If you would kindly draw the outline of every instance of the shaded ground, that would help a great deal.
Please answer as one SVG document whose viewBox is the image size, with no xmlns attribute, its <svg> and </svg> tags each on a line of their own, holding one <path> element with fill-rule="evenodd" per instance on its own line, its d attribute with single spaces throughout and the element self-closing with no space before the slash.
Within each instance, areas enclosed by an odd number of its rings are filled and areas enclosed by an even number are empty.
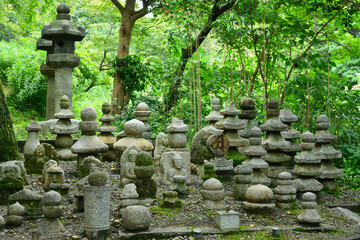
<svg viewBox="0 0 360 240">
<path fill-rule="evenodd" d="M 201 207 L 201 197 L 200 193 L 202 181 L 200 176 L 192 176 L 192 184 L 189 189 L 189 196 L 183 200 L 183 208 L 174 210 L 165 209 L 161 209 L 158 205 L 161 200 L 161 193 L 167 187 L 159 181 L 159 175 L 157 170 L 154 178 L 158 185 L 157 201 L 152 205 L 148 207 L 152 215 L 152 221 L 151 228 L 178 227 L 186 227 L 191 229 L 205 227 L 211 227 L 215 228 L 215 212 Z M 296 217 L 300 212 L 300 210 L 294 210 L 289 211 L 276 208 L 275 214 L 267 215 L 256 215 L 248 214 L 242 210 L 242 202 L 234 200 L 231 195 L 233 182 L 225 183 L 225 190 L 227 194 L 226 201 L 230 208 L 240 213 L 240 229 L 245 232 L 241 233 L 224 235 L 215 234 L 206 236 L 206 239 L 272 239 L 271 234 L 271 226 L 277 226 L 285 228 L 290 228 L 297 224 Z M 288 230 L 281 230 L 281 239 L 330 239 L 340 235 L 348 234 L 360 230 L 356 223 L 346 219 L 336 211 L 325 206 L 327 205 L 348 204 L 356 204 L 359 200 L 360 193 L 342 187 L 339 195 L 323 194 L 324 204 L 319 205 L 318 212 L 327 225 L 335 227 L 337 231 L 327 232 L 307 232 Z M 40 239 L 83 239 L 82 235 L 83 231 L 83 219 L 72 213 L 73 207 L 73 196 L 71 193 L 71 198 L 69 203 L 63 204 L 63 218 L 65 225 L 65 231 L 55 234 L 40 235 Z M 121 224 L 121 220 L 118 215 L 118 206 L 120 193 L 119 180 L 119 172 L 114 163 L 104 163 L 104 166 L 110 174 L 113 191 L 111 197 L 111 234 L 108 239 L 116 239 L 118 235 L 119 231 L 123 231 Z M 25 220 L 23 225 L 17 228 L 5 229 L 0 234 L 0 239 L 31 239 L 34 231 L 41 223 L 44 219 L 36 219 L 34 220 Z M 76 162 L 61 162 L 60 165 L 64 170 L 67 183 L 70 183 L 71 189 L 74 187 L 75 182 L 80 179 L 76 176 Z M 38 182 L 39 176 L 29 176 L 29 181 L 32 183 L 27 187 L 39 193 L 44 193 L 42 184 Z M 0 215 L 6 216 L 6 206 L 0 206 Z M 175 239 L 193 239 L 190 237 L 178 237 Z M 252 229 L 258 230 L 254 232 L 246 232 Z M 297 203 L 299 209 L 301 203 Z M 156 170 L 160 169 L 156 166 Z"/>
</svg>

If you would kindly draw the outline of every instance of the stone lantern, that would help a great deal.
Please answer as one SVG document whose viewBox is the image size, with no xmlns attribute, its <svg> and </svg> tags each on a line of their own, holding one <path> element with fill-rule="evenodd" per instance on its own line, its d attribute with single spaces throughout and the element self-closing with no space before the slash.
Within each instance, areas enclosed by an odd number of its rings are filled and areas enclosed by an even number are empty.
<svg viewBox="0 0 360 240">
<path fill-rule="evenodd" d="M 74 55 L 75 45 L 75 41 L 81 41 L 85 36 L 85 29 L 79 26 L 70 20 L 70 7 L 63 3 L 57 6 L 57 13 L 56 20 L 43 27 L 41 38 L 52 41 L 53 51 L 52 53 L 47 55 L 46 64 L 55 69 L 55 87 L 54 91 L 55 105 L 55 111 L 56 113 L 60 111 L 59 105 L 60 99 L 63 95 L 67 95 L 69 97 L 70 105 L 69 109 L 72 110 L 72 69 L 79 65 L 80 60 L 79 56 Z"/>
</svg>

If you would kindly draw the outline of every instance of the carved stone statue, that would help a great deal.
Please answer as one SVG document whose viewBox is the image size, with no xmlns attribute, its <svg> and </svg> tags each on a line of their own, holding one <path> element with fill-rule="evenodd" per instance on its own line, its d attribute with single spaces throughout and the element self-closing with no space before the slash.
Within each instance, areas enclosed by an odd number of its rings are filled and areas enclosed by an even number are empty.
<svg viewBox="0 0 360 240">
<path fill-rule="evenodd" d="M 176 178 L 179 176 L 183 176 L 186 180 L 187 176 L 187 172 L 184 166 L 182 158 L 179 154 L 175 153 L 173 156 L 172 160 L 173 166 L 168 172 L 168 179 L 167 183 L 174 183 L 174 177 Z"/>
<path fill-rule="evenodd" d="M 134 145 L 132 145 L 125 150 L 121 157 L 120 162 L 120 170 L 121 182 L 121 186 L 124 186 L 129 183 L 134 183 L 134 182 L 137 178 L 134 172 L 136 156 L 142 152 L 141 149 Z"/>
</svg>

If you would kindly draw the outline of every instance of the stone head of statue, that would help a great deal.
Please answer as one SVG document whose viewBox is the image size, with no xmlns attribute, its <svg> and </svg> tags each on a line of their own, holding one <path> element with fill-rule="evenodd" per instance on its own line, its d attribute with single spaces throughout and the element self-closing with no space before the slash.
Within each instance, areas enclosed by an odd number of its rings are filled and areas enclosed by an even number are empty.
<svg viewBox="0 0 360 240">
<path fill-rule="evenodd" d="M 176 169 L 181 169 L 183 165 L 182 161 L 182 157 L 178 154 L 174 154 L 173 159 L 173 164 Z"/>
</svg>

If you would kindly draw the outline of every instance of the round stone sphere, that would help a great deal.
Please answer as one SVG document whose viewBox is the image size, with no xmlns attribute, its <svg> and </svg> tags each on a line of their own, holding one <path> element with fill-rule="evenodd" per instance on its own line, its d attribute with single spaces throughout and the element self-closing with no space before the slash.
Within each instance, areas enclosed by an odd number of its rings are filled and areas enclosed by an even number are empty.
<svg viewBox="0 0 360 240">
<path fill-rule="evenodd" d="M 43 200 L 44 206 L 59 206 L 61 203 L 61 195 L 57 192 L 53 190 L 52 190 L 44 194 Z"/>
<path fill-rule="evenodd" d="M 281 180 L 292 180 L 292 175 L 290 173 L 286 172 L 281 172 L 280 174 L 279 172 L 278 179 Z"/>
<path fill-rule="evenodd" d="M 68 108 L 70 104 L 69 103 L 69 98 L 65 95 L 61 97 L 60 102 L 60 106 L 62 109 L 66 109 Z"/>
<path fill-rule="evenodd" d="M 122 213 L 122 223 L 125 228 L 130 231 L 140 231 L 148 229 L 150 225 L 151 220 L 151 216 L 149 211 L 146 207 L 138 205 L 133 205 L 135 206 L 129 206 L 124 209 Z"/>
<path fill-rule="evenodd" d="M 143 133 L 145 129 L 145 126 L 143 122 L 136 119 L 131 119 L 133 120 L 127 121 L 124 125 L 124 130 L 128 137 L 129 136 L 138 136 L 140 137 Z"/>
<path fill-rule="evenodd" d="M 105 173 L 101 171 L 96 171 L 92 173 L 88 176 L 88 181 L 91 186 L 105 186 L 107 179 L 107 177 Z"/>
<path fill-rule="evenodd" d="M 171 148 L 185 148 L 187 140 L 187 137 L 185 133 L 170 133 L 168 137 L 168 142 Z"/>
<path fill-rule="evenodd" d="M 102 111 L 103 113 L 108 114 L 111 112 L 111 104 L 107 102 L 104 102 L 102 106 Z"/>
<path fill-rule="evenodd" d="M 269 101 L 268 104 L 268 108 L 271 109 L 278 109 L 279 108 L 279 104 L 278 101 L 277 101 L 273 99 Z"/>
<path fill-rule="evenodd" d="M 218 179 L 214 178 L 211 178 L 207 180 L 203 183 L 203 189 L 212 191 L 211 190 L 215 191 L 218 190 L 222 190 L 224 188 L 222 184 Z"/>
<path fill-rule="evenodd" d="M 311 202 L 315 202 L 316 200 L 316 195 L 313 193 L 311 192 L 307 192 L 303 194 L 302 197 L 302 201 Z"/>
<path fill-rule="evenodd" d="M 248 188 L 248 189 L 246 192 L 246 198 L 249 202 L 256 203 L 269 203 L 273 201 L 274 197 L 274 195 L 271 189 L 268 187 L 264 185 L 260 184 L 256 184 Z"/>
<path fill-rule="evenodd" d="M 81 117 L 82 121 L 95 121 L 97 117 L 97 115 L 96 110 L 92 107 L 89 106 L 82 109 L 81 113 Z"/>
<path fill-rule="evenodd" d="M 67 5 L 63 3 L 62 3 L 58 5 L 56 11 L 57 9 L 57 13 L 62 13 L 69 14 L 70 12 L 70 7 Z"/>
<path fill-rule="evenodd" d="M 20 202 L 16 202 L 16 203 L 9 206 L 8 211 L 8 215 L 13 215 L 22 216 L 24 214 L 25 210 L 25 208 L 20 204 L 18 203 Z"/>
<path fill-rule="evenodd" d="M 253 110 L 255 107 L 255 103 L 253 99 L 249 98 L 246 98 L 242 99 L 242 100 L 240 104 L 240 108 L 244 110 Z"/>
</svg>

